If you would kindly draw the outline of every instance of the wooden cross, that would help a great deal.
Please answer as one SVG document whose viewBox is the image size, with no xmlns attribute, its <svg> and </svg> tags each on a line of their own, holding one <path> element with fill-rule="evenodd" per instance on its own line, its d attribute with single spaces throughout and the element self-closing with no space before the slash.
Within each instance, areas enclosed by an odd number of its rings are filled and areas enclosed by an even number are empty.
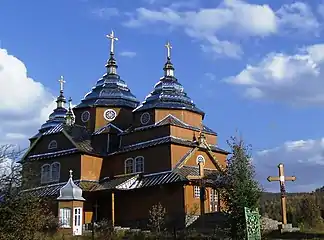
<svg viewBox="0 0 324 240">
<path fill-rule="evenodd" d="M 118 39 L 119 38 L 115 37 L 114 32 L 113 30 L 111 33 L 112 34 L 106 35 L 107 38 L 111 40 L 111 44 L 110 51 L 113 55 L 114 52 L 114 41 L 118 41 Z"/>
<path fill-rule="evenodd" d="M 170 43 L 171 42 L 166 42 L 168 43 L 164 46 L 167 48 L 167 58 L 170 59 L 171 57 L 171 51 L 172 47 Z"/>
<path fill-rule="evenodd" d="M 279 181 L 280 185 L 281 199 L 281 206 L 282 218 L 282 222 L 283 224 L 287 224 L 287 220 L 286 201 L 286 194 L 285 185 L 285 181 L 295 181 L 297 177 L 293 176 L 285 176 L 284 173 L 284 166 L 281 162 L 278 166 L 279 170 L 279 176 L 270 176 L 266 179 L 270 182 L 277 181 Z"/>
</svg>

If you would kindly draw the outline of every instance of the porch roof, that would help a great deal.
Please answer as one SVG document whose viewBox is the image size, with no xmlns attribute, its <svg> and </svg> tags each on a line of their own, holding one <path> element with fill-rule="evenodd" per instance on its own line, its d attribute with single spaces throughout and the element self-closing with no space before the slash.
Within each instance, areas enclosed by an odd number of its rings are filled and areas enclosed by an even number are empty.
<svg viewBox="0 0 324 240">
<path fill-rule="evenodd" d="M 89 192 L 111 190 L 120 190 L 122 191 L 136 189 L 168 184 L 174 183 L 178 183 L 182 182 L 184 183 L 189 182 L 188 176 L 199 176 L 199 171 L 198 167 L 192 166 L 183 166 L 180 168 L 176 168 L 172 170 L 163 172 L 159 172 L 150 174 L 134 174 L 117 176 L 112 178 L 105 178 L 100 181 L 74 180 L 75 184 L 79 186 L 84 192 Z M 59 194 L 60 188 L 62 188 L 66 182 L 48 185 L 26 190 L 23 191 L 30 193 L 35 196 L 44 197 L 57 197 Z M 222 180 L 221 174 L 217 170 L 209 169 L 205 169 L 205 176 L 204 178 L 206 183 L 216 186 L 221 186 Z"/>
</svg>

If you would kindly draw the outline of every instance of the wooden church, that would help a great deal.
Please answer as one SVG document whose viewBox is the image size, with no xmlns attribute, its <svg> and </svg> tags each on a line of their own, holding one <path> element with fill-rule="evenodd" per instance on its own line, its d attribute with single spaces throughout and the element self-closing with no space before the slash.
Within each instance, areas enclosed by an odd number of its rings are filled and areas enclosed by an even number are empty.
<svg viewBox="0 0 324 240">
<path fill-rule="evenodd" d="M 159 202 L 166 210 L 166 217 L 175 226 L 184 227 L 189 213 L 195 208 L 197 215 L 221 210 L 221 203 L 218 190 L 221 185 L 221 176 L 226 164 L 228 152 L 217 147 L 217 133 L 203 124 L 205 113 L 194 104 L 174 74 L 174 67 L 171 61 L 171 45 L 167 43 L 167 57 L 164 66 L 164 75 L 158 80 L 150 94 L 141 103 L 133 94 L 117 71 L 117 64 L 114 53 L 114 43 L 117 39 L 112 32 L 108 37 L 111 41 L 110 57 L 106 65 L 107 71 L 84 97 L 79 104 L 72 108 L 71 99 L 67 108 L 63 89 L 64 79 L 60 79 L 60 93 L 57 99 L 57 106 L 35 136 L 30 138 L 30 147 L 21 160 L 24 174 L 31 176 L 25 184 L 26 191 L 41 197 L 55 200 L 54 210 L 61 223 L 61 228 L 76 235 L 80 235 L 87 224 L 105 219 L 110 220 L 114 226 L 145 226 L 149 217 L 149 210 Z"/>
</svg>

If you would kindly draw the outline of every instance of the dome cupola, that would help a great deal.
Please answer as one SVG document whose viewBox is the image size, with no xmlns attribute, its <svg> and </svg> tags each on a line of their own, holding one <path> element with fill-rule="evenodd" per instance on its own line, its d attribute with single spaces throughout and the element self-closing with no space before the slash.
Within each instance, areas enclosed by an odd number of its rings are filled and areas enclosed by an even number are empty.
<svg viewBox="0 0 324 240">
<path fill-rule="evenodd" d="M 183 86 L 179 83 L 177 79 L 174 75 L 174 67 L 171 61 L 171 51 L 172 47 L 169 41 L 165 46 L 167 49 L 167 59 L 163 69 L 164 71 L 164 76 L 155 85 L 153 90 L 145 99 L 133 112 L 137 112 L 155 108 L 162 109 L 178 109 L 191 111 L 199 114 L 204 115 L 204 112 L 196 107 L 194 103 L 184 90 Z"/>
</svg>

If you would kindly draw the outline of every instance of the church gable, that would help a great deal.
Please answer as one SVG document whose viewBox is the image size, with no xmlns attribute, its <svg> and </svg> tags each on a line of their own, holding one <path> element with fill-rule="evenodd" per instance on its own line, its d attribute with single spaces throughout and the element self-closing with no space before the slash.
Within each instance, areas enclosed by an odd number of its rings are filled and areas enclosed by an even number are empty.
<svg viewBox="0 0 324 240">
<path fill-rule="evenodd" d="M 40 154 L 49 153 L 60 152 L 65 150 L 72 149 L 76 148 L 72 142 L 62 133 L 59 133 L 55 134 L 42 136 L 38 139 L 34 146 L 30 146 L 32 147 L 28 150 L 28 152 L 27 156 L 37 155 Z"/>
<path fill-rule="evenodd" d="M 184 166 L 197 167 L 198 165 L 198 160 L 203 160 L 205 169 L 212 169 L 221 171 L 225 168 L 226 164 L 227 153 L 223 150 L 215 153 L 216 152 L 211 151 L 206 148 L 205 149 L 197 146 L 195 147 L 180 146 L 176 145 L 172 145 L 171 148 L 172 156 L 172 160 L 171 158 L 173 168 L 180 168 Z"/>
</svg>

